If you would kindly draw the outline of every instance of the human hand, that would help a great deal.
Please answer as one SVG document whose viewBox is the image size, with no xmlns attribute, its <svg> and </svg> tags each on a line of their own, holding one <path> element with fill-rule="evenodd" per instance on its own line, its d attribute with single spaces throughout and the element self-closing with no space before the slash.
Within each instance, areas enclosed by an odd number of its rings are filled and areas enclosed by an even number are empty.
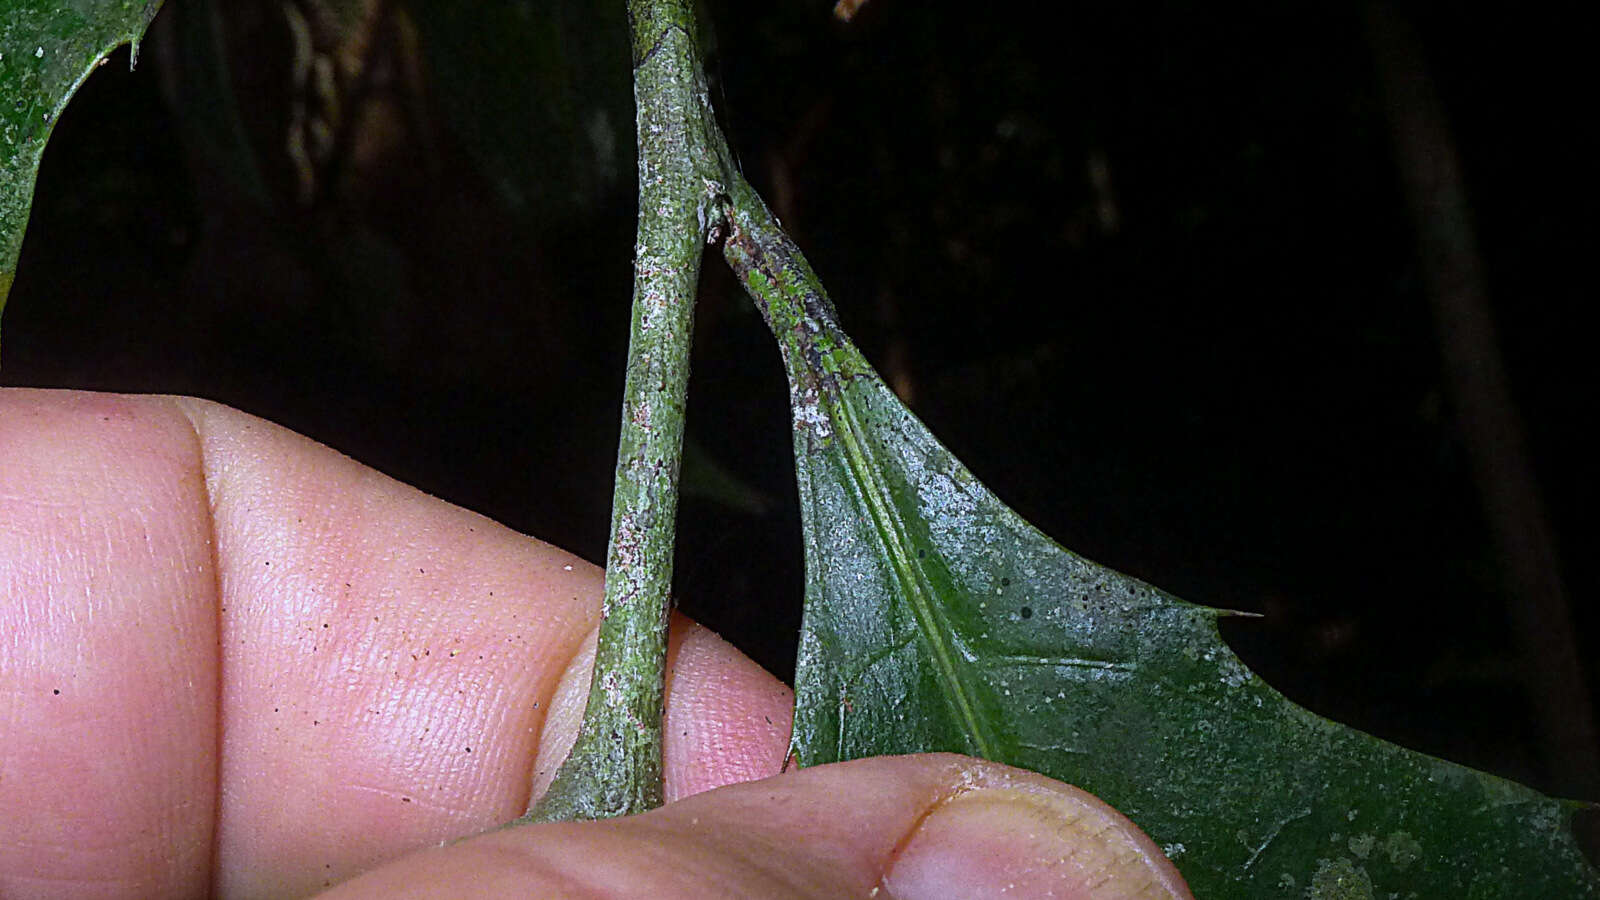
<svg viewBox="0 0 1600 900">
<path fill-rule="evenodd" d="M 279 427 L 201 400 L 0 390 L 0 897 L 301 896 L 416 850 L 489 828 L 517 816 L 567 752 L 583 709 L 602 574 L 581 560 L 406 487 Z M 1100 879 L 1100 896 L 1185 897 L 1174 869 L 1136 828 L 1086 794 L 1029 773 L 960 757 L 930 756 L 860 761 L 699 793 L 777 773 L 786 747 L 792 698 L 787 689 L 714 635 L 680 618 L 670 647 L 664 757 L 668 800 L 696 796 L 632 819 L 503 830 L 402 858 L 336 890 L 333 896 L 638 896 L 982 896 L 1010 882 L 1017 897 Z"/>
</svg>

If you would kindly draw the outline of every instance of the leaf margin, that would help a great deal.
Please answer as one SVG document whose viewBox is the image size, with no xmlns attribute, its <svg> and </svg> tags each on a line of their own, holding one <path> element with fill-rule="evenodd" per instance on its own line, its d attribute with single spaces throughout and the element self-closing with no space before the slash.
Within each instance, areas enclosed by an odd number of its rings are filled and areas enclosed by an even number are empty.
<svg viewBox="0 0 1600 900">
<path fill-rule="evenodd" d="M 1186 813 L 1151 809 L 1137 786 L 1097 776 L 1093 767 L 1052 765 L 1017 744 L 998 759 L 1078 784 L 1123 810 L 1166 848 L 1199 896 L 1283 896 L 1285 891 L 1313 896 L 1374 896 L 1413 884 L 1428 897 L 1445 890 L 1467 897 L 1600 896 L 1600 874 L 1579 854 L 1571 829 L 1573 816 L 1591 804 L 1547 798 L 1521 785 L 1382 741 L 1316 715 L 1292 703 L 1250 671 L 1222 639 L 1215 622 L 1228 611 L 1196 606 L 1060 548 L 981 485 L 893 394 L 840 329 L 834 308 L 814 273 L 753 190 L 741 183 L 731 186 L 725 255 L 777 338 L 789 381 L 806 557 L 807 597 L 796 678 L 796 718 L 790 758 L 807 766 L 867 755 L 949 750 L 987 756 L 980 740 L 946 734 L 933 738 L 898 725 L 907 704 L 926 714 L 930 705 L 914 684 L 890 686 L 873 711 L 856 708 L 869 702 L 833 669 L 854 665 L 853 675 L 864 677 L 901 647 L 859 611 L 839 613 L 878 643 L 855 647 L 823 623 L 825 605 L 870 576 L 849 566 L 849 533 L 863 517 L 882 535 L 884 522 L 907 515 L 872 513 L 894 504 L 863 497 L 882 479 L 854 475 L 871 453 L 861 450 L 868 429 L 886 429 L 885 447 L 907 429 L 981 495 L 1004 526 L 1031 533 L 1063 561 L 1124 592 L 1098 598 L 1127 612 L 1157 612 L 1182 619 L 1176 652 L 1210 668 L 1210 690 L 1231 689 L 1222 699 L 1278 714 L 1277 743 L 1260 739 L 1256 757 L 1279 764 L 1279 771 L 1313 779 L 1327 772 L 1295 768 L 1297 759 L 1320 748 L 1348 774 L 1372 762 L 1402 784 L 1383 784 L 1340 809 L 1341 789 L 1360 780 L 1293 785 L 1330 809 L 1288 808 L 1263 820 L 1240 815 L 1231 836 L 1206 821 L 1192 795 L 1247 804 L 1269 791 L 1261 772 L 1233 771 L 1233 782 L 1176 779 L 1193 791 Z M 1444 845 L 1423 829 L 1434 801 L 1453 815 L 1469 834 L 1494 838 L 1468 847 L 1464 837 Z M 1157 690 L 1151 706 L 1184 702 L 1194 680 L 1165 696 Z M 1191 769 L 1206 773 L 1204 740 L 1191 740 Z M 865 720 L 862 743 L 848 739 L 847 716 Z M 840 496 L 819 503 L 818 484 L 832 478 Z M 1088 743 L 1103 759 L 1129 747 Z M 1294 846 L 1295 872 L 1281 863 L 1283 848 Z M 1392 792 L 1408 786 L 1423 793 L 1395 802 Z M 831 503 L 833 518 L 819 526 L 817 508 Z M 898 548 L 886 554 L 895 569 L 907 555 Z M 1123 735 L 1130 746 L 1151 735 Z M 1441 781 L 1453 786 L 1450 795 L 1431 786 Z M 876 618 L 893 619 L 894 608 L 884 607 Z M 1375 819 L 1391 827 L 1365 831 Z M 1206 832 L 1200 840 L 1185 837 L 1188 831 Z M 1391 804 L 1364 805 L 1375 796 Z M 1349 828 L 1328 810 L 1338 808 Z"/>
<path fill-rule="evenodd" d="M 130 68 L 137 63 L 139 43 L 164 0 L 83 0 L 67 5 L 30 0 L 4 0 L 0 10 L 0 118 L 0 314 L 4 313 L 31 210 L 39 163 L 55 125 L 74 94 L 118 47 L 131 43 Z"/>
</svg>

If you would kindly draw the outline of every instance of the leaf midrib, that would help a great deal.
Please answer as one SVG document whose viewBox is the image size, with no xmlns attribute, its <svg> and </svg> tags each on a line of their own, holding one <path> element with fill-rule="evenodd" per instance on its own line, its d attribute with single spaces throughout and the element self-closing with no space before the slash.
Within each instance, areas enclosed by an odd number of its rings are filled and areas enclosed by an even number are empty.
<svg viewBox="0 0 1600 900">
<path fill-rule="evenodd" d="M 893 513 L 887 485 L 879 478 L 869 450 L 859 440 L 858 431 L 861 427 L 854 405 L 845 393 L 846 382 L 840 382 L 834 396 L 836 434 L 842 442 L 846 462 L 866 504 L 868 513 L 888 553 L 891 571 L 900 589 L 898 593 L 910 607 L 945 695 L 972 744 L 968 751 L 983 758 L 996 758 L 997 743 L 980 711 L 976 692 L 963 676 L 958 654 L 950 639 L 953 630 L 942 614 L 925 574 L 908 551 L 910 537 L 906 534 L 898 516 Z"/>
</svg>

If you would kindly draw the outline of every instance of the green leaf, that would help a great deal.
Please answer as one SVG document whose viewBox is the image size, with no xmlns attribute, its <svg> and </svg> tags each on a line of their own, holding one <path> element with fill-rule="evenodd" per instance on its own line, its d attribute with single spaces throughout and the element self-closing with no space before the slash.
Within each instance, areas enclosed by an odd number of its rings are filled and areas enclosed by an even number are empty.
<svg viewBox="0 0 1600 900">
<path fill-rule="evenodd" d="M 806 609 L 797 668 L 794 752 L 802 766 L 892 752 L 957 751 L 1025 767 L 1089 789 L 1120 809 L 1165 847 L 1198 897 L 1600 897 L 1600 879 L 1581 857 L 1568 827 L 1578 804 L 1548 799 L 1525 787 L 1381 741 L 1298 708 L 1250 672 L 1220 638 L 1215 624 L 1222 611 L 1196 606 L 1064 550 L 1001 503 L 894 397 L 839 328 L 831 304 L 799 253 L 747 186 L 735 186 L 726 254 L 779 340 L 789 379 L 807 565 Z"/>
<path fill-rule="evenodd" d="M 160 5 L 160 0 L 0 0 L 0 312 L 8 296 L 29 214 L 38 165 L 52 128 L 73 93 L 112 50 L 124 43 L 137 43 Z"/>
</svg>

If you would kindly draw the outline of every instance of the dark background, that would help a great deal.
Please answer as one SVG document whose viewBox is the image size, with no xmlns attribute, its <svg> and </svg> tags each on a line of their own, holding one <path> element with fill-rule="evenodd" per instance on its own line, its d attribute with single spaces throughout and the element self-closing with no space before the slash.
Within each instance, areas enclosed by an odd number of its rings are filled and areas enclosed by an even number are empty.
<svg viewBox="0 0 1600 900">
<path fill-rule="evenodd" d="M 1402 743 L 1563 794 L 1577 791 L 1540 757 L 1505 585 L 1449 393 L 1359 4 L 1066 5 L 1063 22 L 1040 22 L 1036 4 L 871 1 L 846 25 L 823 4 L 710 2 L 713 95 L 745 170 L 779 210 L 835 297 L 845 327 L 936 434 L 996 493 L 1065 546 L 1200 603 L 1265 614 L 1224 623 L 1228 641 L 1270 682 L 1310 709 Z M 124 50 L 90 80 L 59 122 L 42 167 L 30 230 L 4 324 L 4 384 L 183 393 L 216 399 L 299 430 L 407 482 L 598 561 L 604 554 L 627 322 L 633 219 L 632 136 L 621 0 L 589 16 L 586 3 L 242 2 L 218 7 L 168 0 L 131 75 Z M 1493 17 L 1434 2 L 1392 6 L 1412 26 L 1454 136 L 1513 396 L 1554 530 L 1583 657 L 1597 650 L 1596 470 L 1582 423 L 1594 415 L 1591 333 L 1576 323 L 1592 292 L 1594 146 L 1575 134 L 1592 103 L 1578 30 L 1532 7 Z M 703 274 L 688 427 L 696 469 L 680 511 L 679 603 L 779 674 L 790 675 L 803 576 L 784 383 L 772 339 L 714 256 Z M 299 87 L 287 4 L 299 9 L 319 54 L 361 63 L 336 77 L 336 102 Z M 298 176 L 285 138 L 318 114 L 331 121 L 331 148 Z M 192 25 L 215 13 L 228 69 L 208 63 Z"/>
</svg>

